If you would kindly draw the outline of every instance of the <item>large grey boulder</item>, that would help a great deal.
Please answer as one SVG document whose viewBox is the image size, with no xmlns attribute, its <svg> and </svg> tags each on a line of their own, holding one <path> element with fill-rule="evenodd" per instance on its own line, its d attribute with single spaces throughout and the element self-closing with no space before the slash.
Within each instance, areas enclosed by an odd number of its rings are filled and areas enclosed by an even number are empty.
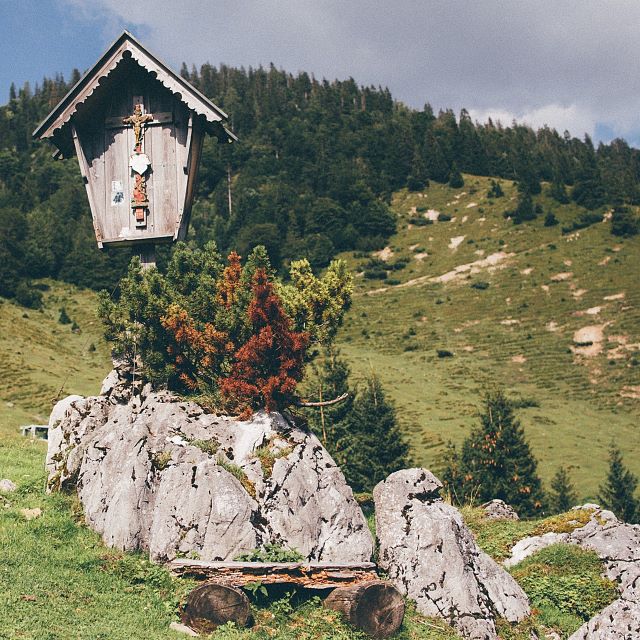
<svg viewBox="0 0 640 640">
<path fill-rule="evenodd" d="M 567 533 L 550 533 L 526 538 L 518 542 L 512 549 L 510 558 L 504 561 L 505 566 L 512 567 L 539 550 L 556 543 L 574 544 L 584 549 L 594 551 L 603 562 L 604 576 L 617 583 L 622 596 L 630 600 L 640 603 L 640 525 L 632 525 L 619 521 L 611 511 L 605 510 L 594 504 L 587 504 L 574 509 L 590 512 L 590 516 L 586 524 Z"/>
<path fill-rule="evenodd" d="M 611 511 L 601 509 L 597 504 L 586 504 L 573 509 L 590 512 L 589 520 L 583 525 L 567 533 L 549 533 L 520 540 L 514 547 L 510 558 L 505 561 L 505 566 L 512 566 L 544 547 L 557 543 L 573 544 L 596 553 L 603 563 L 603 575 L 616 583 L 620 592 L 620 598 L 590 620 L 571 636 L 569 640 L 637 640 L 640 636 L 640 526 L 620 522 Z"/>
<path fill-rule="evenodd" d="M 425 615 L 441 617 L 453 624 L 464 637 L 476 640 L 493 640 L 497 638 L 495 619 L 500 616 L 512 622 L 520 621 L 530 613 L 527 596 L 509 574 L 478 547 L 471 532 L 465 525 L 459 512 L 440 498 L 439 494 L 442 484 L 433 474 L 424 469 L 409 469 L 395 472 L 375 487 L 376 529 L 380 546 L 379 564 L 399 590 L 417 603 L 418 610 Z"/>
<path fill-rule="evenodd" d="M 640 604 L 621 599 L 615 601 L 596 616 L 586 623 L 570 636 L 569 640 L 638 640 L 640 636 Z"/>
<path fill-rule="evenodd" d="M 369 561 L 374 544 L 365 519 L 338 467 L 314 435 L 285 420 L 280 414 L 259 412 L 248 422 L 211 414 L 195 403 L 183 401 L 167 392 L 153 393 L 149 386 L 134 391 L 118 370 L 106 378 L 101 396 L 85 398 L 74 397 L 56 407 L 56 437 L 48 443 L 47 465 L 50 490 L 76 489 L 84 510 L 87 525 L 101 534 L 106 544 L 125 550 L 146 549 L 154 560 L 163 561 L 191 552 L 204 560 L 230 560 L 240 554 L 270 542 L 298 550 L 310 560 L 336 563 Z"/>
</svg>

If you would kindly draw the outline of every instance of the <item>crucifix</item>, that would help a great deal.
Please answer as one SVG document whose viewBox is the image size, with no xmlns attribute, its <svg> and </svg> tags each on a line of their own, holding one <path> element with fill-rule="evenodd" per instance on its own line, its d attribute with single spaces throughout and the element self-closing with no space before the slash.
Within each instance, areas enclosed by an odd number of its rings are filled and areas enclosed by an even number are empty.
<svg viewBox="0 0 640 640">
<path fill-rule="evenodd" d="M 147 123 L 154 120 L 153 115 L 143 113 L 143 104 L 137 101 L 132 115 L 122 119 L 123 124 L 128 124 L 132 125 L 135 139 L 133 153 L 130 158 L 130 166 L 135 175 L 135 181 L 131 201 L 131 207 L 134 212 L 137 227 L 142 227 L 146 226 L 146 211 L 149 205 L 146 187 L 146 179 L 144 175 L 152 163 L 143 151 L 144 129 Z"/>
</svg>

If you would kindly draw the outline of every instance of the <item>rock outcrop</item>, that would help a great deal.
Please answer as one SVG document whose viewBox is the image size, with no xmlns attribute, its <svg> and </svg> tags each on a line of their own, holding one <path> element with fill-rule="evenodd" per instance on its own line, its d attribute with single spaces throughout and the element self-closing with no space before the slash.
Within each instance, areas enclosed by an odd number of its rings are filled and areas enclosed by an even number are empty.
<svg viewBox="0 0 640 640">
<path fill-rule="evenodd" d="M 305 431 L 276 414 L 257 413 L 247 422 L 210 414 L 194 403 L 182 401 L 166 392 L 152 392 L 149 386 L 132 394 L 130 382 L 116 371 L 107 376 L 100 397 L 70 397 L 57 404 L 52 415 L 47 463 L 49 490 L 76 489 L 85 512 L 86 524 L 101 534 L 106 544 L 125 550 L 144 549 L 157 561 L 169 560 L 179 554 L 195 553 L 203 560 L 227 560 L 269 542 L 298 550 L 311 561 L 357 562 L 370 560 L 373 544 L 365 519 L 338 467 L 314 435 Z"/>
<path fill-rule="evenodd" d="M 484 510 L 487 519 L 500 519 L 519 520 L 519 516 L 513 507 L 509 505 L 502 500 L 498 499 L 494 499 L 484 504 L 480 507 Z"/>
<path fill-rule="evenodd" d="M 637 640 L 640 636 L 640 605 L 622 599 L 618 599 L 589 621 L 568 638 L 571 640 Z"/>
<path fill-rule="evenodd" d="M 399 590 L 417 603 L 418 610 L 425 615 L 441 617 L 453 624 L 464 637 L 475 640 L 493 640 L 497 638 L 495 619 L 500 616 L 514 623 L 529 615 L 529 603 L 526 595 L 511 576 L 477 546 L 470 530 L 465 525 L 459 512 L 453 507 L 443 502 L 439 495 L 442 484 L 433 474 L 423 469 L 409 469 L 395 472 L 375 487 L 376 527 L 380 545 L 379 564 Z"/>
<path fill-rule="evenodd" d="M 574 510 L 591 512 L 589 519 L 584 525 L 565 533 L 550 533 L 521 540 L 514 547 L 510 558 L 505 561 L 505 566 L 513 566 L 535 552 L 556 543 L 573 544 L 596 553 L 603 563 L 603 575 L 617 584 L 620 591 L 620 598 L 607 607 L 584 625 L 570 637 L 570 640 L 633 640 L 640 637 L 640 525 L 632 525 L 619 521 L 611 511 L 605 510 L 594 504 L 586 504 Z"/>
</svg>

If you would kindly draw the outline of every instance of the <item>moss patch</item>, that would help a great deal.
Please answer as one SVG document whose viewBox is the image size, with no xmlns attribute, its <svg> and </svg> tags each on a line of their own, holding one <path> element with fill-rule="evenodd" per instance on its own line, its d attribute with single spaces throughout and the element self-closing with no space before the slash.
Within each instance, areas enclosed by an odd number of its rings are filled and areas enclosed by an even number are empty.
<svg viewBox="0 0 640 640">
<path fill-rule="evenodd" d="M 601 577 L 602 564 L 594 552 L 583 550 L 573 545 L 557 544 L 546 548 L 531 556 L 512 569 L 511 573 L 530 598 L 532 606 L 539 611 L 540 621 L 547 626 L 555 629 L 562 634 L 570 634 L 618 597 L 616 585 L 611 581 Z"/>
</svg>

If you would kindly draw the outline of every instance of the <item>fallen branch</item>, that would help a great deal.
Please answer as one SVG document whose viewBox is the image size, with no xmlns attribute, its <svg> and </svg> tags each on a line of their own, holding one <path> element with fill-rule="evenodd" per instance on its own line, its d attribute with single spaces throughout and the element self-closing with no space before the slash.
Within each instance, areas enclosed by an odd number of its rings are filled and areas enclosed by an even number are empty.
<svg viewBox="0 0 640 640">
<path fill-rule="evenodd" d="M 349 394 L 345 393 L 340 396 L 328 401 L 309 402 L 306 401 L 298 400 L 293 404 L 298 407 L 321 407 L 333 405 L 343 401 L 348 398 Z"/>
</svg>

